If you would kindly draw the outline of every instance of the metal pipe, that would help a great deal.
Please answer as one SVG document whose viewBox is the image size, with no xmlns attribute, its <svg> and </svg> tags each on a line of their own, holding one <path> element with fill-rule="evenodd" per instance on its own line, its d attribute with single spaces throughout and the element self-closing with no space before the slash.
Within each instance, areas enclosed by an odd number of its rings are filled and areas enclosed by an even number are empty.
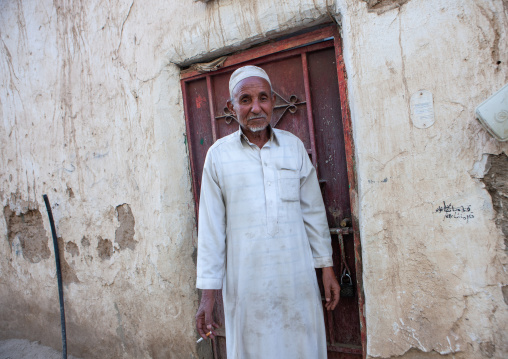
<svg viewBox="0 0 508 359">
<path fill-rule="evenodd" d="M 62 275 L 61 271 L 59 251 L 56 230 L 49 200 L 46 194 L 44 194 L 43 197 L 46 207 L 48 214 L 53 240 L 54 247 L 57 276 L 59 297 L 60 307 L 61 329 L 62 337 L 62 351 L 63 359 L 67 359 L 66 327 L 65 323 L 64 299 L 63 294 Z"/>
</svg>

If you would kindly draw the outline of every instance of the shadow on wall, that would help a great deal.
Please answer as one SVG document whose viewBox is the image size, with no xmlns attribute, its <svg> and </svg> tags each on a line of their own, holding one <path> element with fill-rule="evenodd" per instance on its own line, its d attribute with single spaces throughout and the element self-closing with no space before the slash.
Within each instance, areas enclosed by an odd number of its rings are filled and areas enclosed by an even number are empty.
<svg viewBox="0 0 508 359">
<path fill-rule="evenodd" d="M 378 15 L 395 8 L 400 7 L 404 4 L 408 2 L 410 0 L 362 0 L 367 3 L 368 11 L 371 12 L 376 12 Z"/>
</svg>

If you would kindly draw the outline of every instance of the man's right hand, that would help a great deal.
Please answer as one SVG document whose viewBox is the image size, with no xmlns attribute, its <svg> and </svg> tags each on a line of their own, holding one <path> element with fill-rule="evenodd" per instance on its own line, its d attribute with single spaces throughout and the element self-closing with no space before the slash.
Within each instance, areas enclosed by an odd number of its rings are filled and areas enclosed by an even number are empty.
<svg viewBox="0 0 508 359">
<path fill-rule="evenodd" d="M 212 312 L 214 307 L 216 292 L 216 290 L 212 289 L 202 290 L 202 295 L 201 302 L 196 315 L 196 326 L 197 330 L 201 337 L 205 339 L 210 338 L 214 339 L 215 335 L 213 330 L 219 326 L 213 320 L 212 316 Z M 207 338 L 206 334 L 210 332 L 211 331 L 213 332 Z"/>
</svg>

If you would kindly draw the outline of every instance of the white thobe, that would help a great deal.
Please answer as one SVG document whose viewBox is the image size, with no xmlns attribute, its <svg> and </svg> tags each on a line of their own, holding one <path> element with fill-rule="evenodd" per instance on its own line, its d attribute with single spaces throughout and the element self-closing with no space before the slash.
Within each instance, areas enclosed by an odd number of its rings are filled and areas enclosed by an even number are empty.
<svg viewBox="0 0 508 359">
<path fill-rule="evenodd" d="M 315 170 L 301 141 L 289 132 L 272 129 L 270 140 L 260 149 L 249 141 L 240 130 L 219 140 L 209 149 L 204 163 L 199 211 L 197 287 L 201 289 L 223 289 L 227 351 L 228 359 L 282 358 L 326 359 L 326 338 L 321 297 L 314 268 L 333 266 L 331 240 L 323 202 Z"/>
</svg>

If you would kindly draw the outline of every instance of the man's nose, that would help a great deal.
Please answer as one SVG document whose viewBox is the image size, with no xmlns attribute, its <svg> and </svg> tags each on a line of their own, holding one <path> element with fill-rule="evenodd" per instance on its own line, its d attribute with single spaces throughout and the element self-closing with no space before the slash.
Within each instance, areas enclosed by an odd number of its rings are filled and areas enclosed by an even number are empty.
<svg viewBox="0 0 508 359">
<path fill-rule="evenodd" d="M 261 112 L 262 110 L 258 100 L 254 100 L 252 104 L 251 111 L 252 113 L 257 114 Z"/>
</svg>

